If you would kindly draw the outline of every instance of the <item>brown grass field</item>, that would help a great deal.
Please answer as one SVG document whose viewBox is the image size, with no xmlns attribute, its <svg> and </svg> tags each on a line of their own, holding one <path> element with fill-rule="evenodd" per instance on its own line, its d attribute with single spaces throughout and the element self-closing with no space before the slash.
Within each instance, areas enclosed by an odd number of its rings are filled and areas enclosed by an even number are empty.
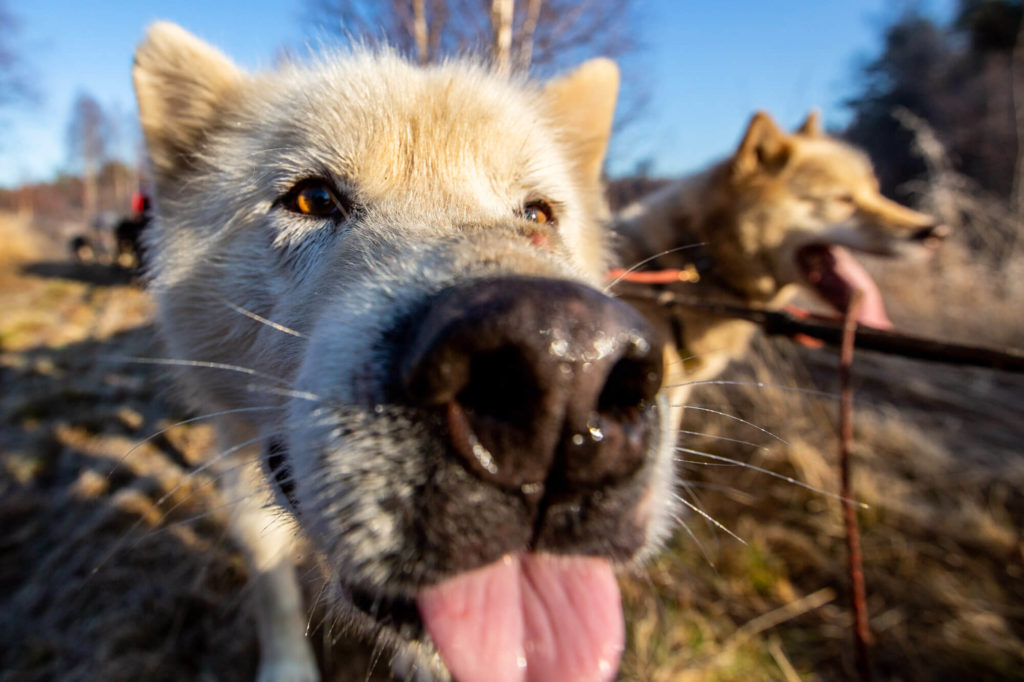
<svg viewBox="0 0 1024 682">
<path fill-rule="evenodd" d="M 68 263 L 62 249 L 31 239 L 31 223 L 0 215 L 0 680 L 252 680 L 258 656 L 254 622 L 245 598 L 246 567 L 224 532 L 228 505 L 198 465 L 213 436 L 203 421 L 174 426 L 192 416 L 175 405 L 160 368 L 133 359 L 158 357 L 146 294 L 123 273 Z M 669 549 L 623 581 L 629 639 L 621 680 L 829 680 L 854 678 L 842 521 L 837 499 L 754 470 L 751 464 L 832 493 L 837 489 L 837 353 L 802 349 L 784 340 L 760 339 L 747 361 L 732 367 L 719 384 L 700 387 L 691 402 L 750 422 L 691 410 L 681 445 L 734 463 L 680 452 L 681 495 L 743 541 L 694 513 L 686 514 Z M 854 484 L 857 498 L 870 506 L 860 513 L 876 675 L 883 680 L 1024 680 L 1024 376 L 910 361 L 863 352 L 854 359 L 855 400 Z M 1024 253 L 987 266 L 953 242 L 932 262 L 911 266 L 872 262 L 898 328 L 947 339 L 1024 348 Z M 386 674 L 386 661 L 344 641 L 343 632 L 314 616 L 312 636 L 322 650 L 328 679 L 375 679 Z"/>
</svg>

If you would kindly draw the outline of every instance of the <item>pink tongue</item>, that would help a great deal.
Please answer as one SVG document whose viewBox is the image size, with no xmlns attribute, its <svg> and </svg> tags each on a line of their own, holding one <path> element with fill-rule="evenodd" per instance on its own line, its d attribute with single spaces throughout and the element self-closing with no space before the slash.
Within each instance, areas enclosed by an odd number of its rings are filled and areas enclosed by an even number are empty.
<svg viewBox="0 0 1024 682">
<path fill-rule="evenodd" d="M 624 644 L 624 630 L 620 594 L 610 564 L 604 559 L 527 554 L 504 557 L 495 563 L 455 577 L 422 592 L 417 601 L 421 617 L 450 672 L 458 682 L 518 682 L 611 680 L 615 675 Z"/>
<path fill-rule="evenodd" d="M 839 278 L 850 290 L 858 289 L 864 294 L 857 322 L 864 325 L 881 329 L 891 329 L 892 325 L 885 310 L 881 293 L 871 276 L 846 249 L 839 247 L 829 247 L 829 252 L 834 261 L 831 272 L 825 273 L 822 278 L 834 276 Z"/>
</svg>

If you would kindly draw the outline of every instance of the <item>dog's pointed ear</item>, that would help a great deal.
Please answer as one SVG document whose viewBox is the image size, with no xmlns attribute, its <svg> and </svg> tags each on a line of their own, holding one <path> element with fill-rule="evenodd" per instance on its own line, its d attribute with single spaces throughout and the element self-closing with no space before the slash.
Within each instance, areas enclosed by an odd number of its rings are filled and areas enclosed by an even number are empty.
<svg viewBox="0 0 1024 682">
<path fill-rule="evenodd" d="M 789 159 L 792 149 L 786 135 L 768 114 L 762 111 L 755 113 L 731 162 L 733 177 L 742 178 L 757 171 L 773 173 L 785 166 Z"/>
<path fill-rule="evenodd" d="M 819 137 L 823 135 L 823 130 L 821 120 L 820 111 L 816 109 L 812 109 L 808 114 L 804 121 L 795 132 L 810 137 Z"/>
<path fill-rule="evenodd" d="M 603 58 L 596 58 L 586 62 L 569 73 L 550 82 L 544 87 L 544 98 L 549 111 L 559 128 L 573 162 L 587 181 L 599 179 L 611 131 L 619 85 L 619 69 L 613 61 Z"/>
<path fill-rule="evenodd" d="M 224 55 L 173 23 L 159 22 L 150 27 L 144 41 L 136 51 L 133 69 L 133 78 L 142 126 L 151 164 L 158 183 L 175 176 L 194 162 L 195 155 L 210 132 L 223 124 L 225 108 L 234 98 L 244 81 L 244 74 Z"/>
</svg>

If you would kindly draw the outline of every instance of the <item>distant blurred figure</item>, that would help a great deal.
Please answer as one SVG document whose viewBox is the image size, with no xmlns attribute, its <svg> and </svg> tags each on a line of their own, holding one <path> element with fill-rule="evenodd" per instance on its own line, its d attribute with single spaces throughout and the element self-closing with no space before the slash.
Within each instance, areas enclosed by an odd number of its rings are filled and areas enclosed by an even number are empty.
<svg viewBox="0 0 1024 682">
<path fill-rule="evenodd" d="M 123 268 L 141 270 L 143 266 L 144 254 L 140 236 L 151 219 L 151 202 L 149 196 L 140 190 L 132 194 L 131 205 L 131 214 L 119 221 L 115 227 L 116 255 L 116 263 Z"/>
<path fill-rule="evenodd" d="M 97 255 L 91 240 L 86 235 L 75 235 L 69 240 L 68 245 L 72 260 L 81 265 L 95 263 Z"/>
</svg>

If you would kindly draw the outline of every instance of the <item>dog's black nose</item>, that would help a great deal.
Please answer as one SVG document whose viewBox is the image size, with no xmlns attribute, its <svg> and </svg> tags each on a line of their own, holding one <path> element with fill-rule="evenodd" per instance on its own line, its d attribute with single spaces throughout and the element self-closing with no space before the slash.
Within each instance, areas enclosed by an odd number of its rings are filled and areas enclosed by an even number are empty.
<svg viewBox="0 0 1024 682">
<path fill-rule="evenodd" d="M 442 292 L 432 302 L 402 359 L 401 376 L 407 395 L 417 406 L 436 406 L 444 412 L 451 447 L 478 476 L 491 483 L 535 499 L 541 494 L 585 490 L 621 479 L 640 467 L 656 427 L 649 415 L 662 380 L 662 351 L 646 321 L 632 307 L 590 288 L 569 281 L 516 277 L 469 281 Z"/>
<path fill-rule="evenodd" d="M 945 239 L 950 235 L 951 231 L 949 227 L 940 223 L 936 223 L 921 228 L 914 232 L 910 239 L 927 244 L 937 244 Z"/>
</svg>

